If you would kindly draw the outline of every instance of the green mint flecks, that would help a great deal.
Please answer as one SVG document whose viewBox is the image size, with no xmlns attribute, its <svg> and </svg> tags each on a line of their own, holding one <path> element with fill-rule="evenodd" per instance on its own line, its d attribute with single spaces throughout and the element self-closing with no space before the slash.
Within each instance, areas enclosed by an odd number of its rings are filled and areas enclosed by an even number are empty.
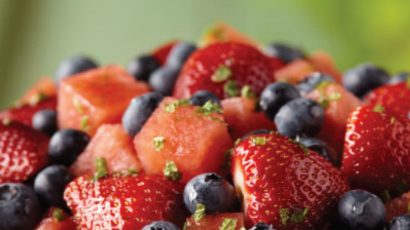
<svg viewBox="0 0 410 230">
<path fill-rule="evenodd" d="M 324 108 L 327 108 L 329 106 L 330 102 L 339 100 L 342 96 L 340 93 L 336 92 L 334 92 L 330 93 L 327 97 L 324 97 L 322 94 L 319 100 L 319 104 Z"/>
<path fill-rule="evenodd" d="M 220 65 L 215 71 L 211 77 L 211 80 L 216 83 L 218 83 L 223 82 L 227 80 L 231 77 L 232 73 L 231 69 L 224 65 Z"/>
<path fill-rule="evenodd" d="M 234 97 L 239 95 L 240 94 L 240 90 L 239 86 L 236 82 L 232 80 L 228 80 L 224 85 L 223 90 L 224 88 L 224 92 L 227 97 Z"/>
<path fill-rule="evenodd" d="M 279 214 L 281 221 L 282 225 L 287 225 L 288 221 L 290 218 L 290 212 L 288 208 L 282 208 L 279 210 Z"/>
<path fill-rule="evenodd" d="M 267 138 L 265 137 L 260 137 L 256 136 L 258 137 L 253 137 L 251 138 L 251 142 L 253 146 L 265 145 L 267 142 Z"/>
<path fill-rule="evenodd" d="M 381 194 L 380 193 L 380 198 L 384 201 L 382 202 L 387 202 L 391 200 L 391 196 L 390 191 L 386 190 L 383 190 Z"/>
<path fill-rule="evenodd" d="M 47 98 L 47 95 L 43 94 L 45 93 L 40 92 L 38 93 L 37 93 L 33 95 L 29 98 L 29 103 L 31 106 L 35 106 L 36 105 L 40 102 Z"/>
<path fill-rule="evenodd" d="M 88 131 L 89 127 L 89 117 L 85 115 L 81 117 L 80 123 L 80 127 L 82 131 Z"/>
<path fill-rule="evenodd" d="M 107 176 L 108 172 L 107 164 L 105 159 L 102 157 L 97 157 L 95 161 L 95 172 L 93 178 L 94 181 L 98 181 L 99 179 L 104 177 Z"/>
<path fill-rule="evenodd" d="M 182 175 L 178 170 L 178 169 L 174 161 L 167 161 L 164 168 L 163 173 L 166 178 L 170 180 L 177 181 L 181 179 Z"/>
<path fill-rule="evenodd" d="M 84 108 L 82 104 L 81 103 L 78 98 L 73 98 L 72 101 L 72 103 L 75 109 L 79 114 L 83 114 L 84 112 Z"/>
<path fill-rule="evenodd" d="M 203 105 L 197 109 L 197 112 L 201 113 L 207 116 L 213 113 L 217 113 L 221 114 L 222 113 L 222 109 L 220 105 L 209 100 Z"/>
<path fill-rule="evenodd" d="M 63 210 L 59 208 L 55 208 L 52 213 L 52 217 L 59 222 L 63 221 L 65 219 L 64 215 Z"/>
<path fill-rule="evenodd" d="M 237 219 L 231 218 L 224 218 L 223 222 L 222 223 L 219 227 L 219 230 L 235 230 L 236 228 L 237 223 Z"/>
<path fill-rule="evenodd" d="M 386 110 L 385 109 L 382 105 L 378 104 L 376 104 L 373 109 L 373 111 L 378 113 L 382 113 Z"/>
<path fill-rule="evenodd" d="M 206 208 L 204 204 L 200 203 L 199 202 L 196 206 L 196 209 L 192 216 L 195 222 L 199 222 L 206 214 Z"/>
<path fill-rule="evenodd" d="M 295 224 L 303 222 L 308 213 L 309 208 L 297 209 L 282 208 L 279 210 L 279 214 L 281 221 L 281 222 L 283 225 L 287 225 L 289 223 Z"/>
<path fill-rule="evenodd" d="M 164 148 L 165 138 L 162 136 L 157 136 L 153 138 L 153 143 L 155 151 L 160 151 Z"/>
<path fill-rule="evenodd" d="M 175 112 L 176 111 L 178 107 L 182 106 L 187 105 L 189 104 L 189 100 L 185 99 L 179 99 L 181 100 L 177 100 L 170 103 L 166 105 L 165 106 L 165 111 L 171 113 Z"/>
<path fill-rule="evenodd" d="M 328 81 L 325 81 L 327 80 L 321 82 L 314 88 L 320 91 L 322 91 L 329 86 L 332 82 Z"/>
<path fill-rule="evenodd" d="M 255 92 L 253 92 L 253 91 L 249 85 L 246 85 L 242 87 L 241 92 L 241 96 L 249 99 L 257 97 L 256 96 Z"/>
</svg>

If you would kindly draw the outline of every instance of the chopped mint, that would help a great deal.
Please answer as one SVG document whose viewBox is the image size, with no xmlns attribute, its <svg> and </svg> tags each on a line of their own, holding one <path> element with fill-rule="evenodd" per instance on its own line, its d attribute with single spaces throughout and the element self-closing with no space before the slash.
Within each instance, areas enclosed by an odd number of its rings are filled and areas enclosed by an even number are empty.
<svg viewBox="0 0 410 230">
<path fill-rule="evenodd" d="M 223 171 L 225 169 L 230 169 L 231 165 L 231 161 L 233 153 L 233 151 L 231 148 L 227 150 L 224 154 L 224 160 L 225 160 L 223 165 L 222 167 Z"/>
<path fill-rule="evenodd" d="M 308 213 L 309 208 L 305 208 L 303 209 L 299 209 L 292 212 L 291 219 L 291 223 L 299 223 L 303 222 Z"/>
<path fill-rule="evenodd" d="M 231 69 L 224 65 L 220 65 L 215 71 L 211 77 L 211 80 L 216 83 L 224 82 L 225 81 L 229 79 L 232 74 L 232 73 Z"/>
<path fill-rule="evenodd" d="M 328 97 L 329 100 L 331 101 L 335 101 L 339 100 L 342 96 L 339 92 L 332 92 Z"/>
<path fill-rule="evenodd" d="M 229 97 L 233 97 L 238 96 L 240 92 L 239 93 L 239 88 L 238 84 L 234 81 L 232 80 L 228 80 L 224 85 L 224 93 Z"/>
<path fill-rule="evenodd" d="M 59 222 L 63 221 L 65 219 L 64 215 L 63 210 L 59 208 L 55 208 L 52 213 L 52 217 Z"/>
<path fill-rule="evenodd" d="M 267 138 L 263 137 L 252 137 L 251 140 L 252 145 L 254 146 L 261 145 L 265 145 L 267 142 Z"/>
<path fill-rule="evenodd" d="M 373 111 L 378 113 L 382 113 L 386 110 L 385 109 L 382 105 L 378 104 L 374 106 Z"/>
<path fill-rule="evenodd" d="M 37 93 L 33 95 L 29 98 L 29 103 L 31 106 L 35 106 L 36 105 L 40 102 L 47 98 L 47 95 L 43 94 L 45 93 L 40 92 L 38 93 Z"/>
<path fill-rule="evenodd" d="M 107 176 L 108 172 L 106 160 L 102 157 L 97 157 L 95 161 L 95 166 L 96 168 L 93 179 L 95 181 L 99 180 L 99 179 L 104 177 Z"/>
<path fill-rule="evenodd" d="M 81 117 L 80 124 L 81 130 L 86 131 L 89 129 L 89 117 L 85 115 Z"/>
<path fill-rule="evenodd" d="M 332 83 L 329 81 L 323 81 L 321 82 L 314 88 L 320 91 L 324 90 L 324 89 L 330 85 Z"/>
<path fill-rule="evenodd" d="M 130 168 L 127 170 L 127 174 L 130 175 L 138 175 L 138 171 L 134 168 Z"/>
<path fill-rule="evenodd" d="M 170 180 L 176 181 L 180 180 L 182 176 L 180 172 L 179 172 L 177 167 L 174 161 L 167 161 L 165 165 L 164 171 L 163 169 L 164 176 Z"/>
<path fill-rule="evenodd" d="M 165 141 L 165 138 L 162 136 L 157 136 L 153 138 L 153 144 L 156 151 L 159 151 L 163 149 Z"/>
<path fill-rule="evenodd" d="M 389 191 L 387 190 L 383 190 L 381 196 L 382 200 L 385 202 L 387 202 L 391 200 L 391 195 Z"/>
<path fill-rule="evenodd" d="M 237 223 L 237 219 L 231 218 L 224 218 L 224 219 L 222 223 L 219 227 L 219 230 L 235 230 Z"/>
<path fill-rule="evenodd" d="M 179 99 L 181 100 L 176 100 L 170 103 L 165 106 L 165 111 L 171 113 L 175 112 L 177 108 L 181 106 L 188 105 L 189 103 L 190 102 L 186 99 Z"/>
<path fill-rule="evenodd" d="M 253 91 L 249 85 L 246 85 L 242 87 L 241 92 L 241 96 L 249 99 L 251 98 L 255 98 L 256 96 L 255 92 L 253 92 Z"/>
<path fill-rule="evenodd" d="M 289 219 L 290 219 L 290 213 L 288 208 L 281 208 L 279 211 L 279 213 L 282 225 L 286 225 L 287 224 Z"/>
<path fill-rule="evenodd" d="M 203 114 L 207 116 L 213 113 L 222 113 L 222 109 L 220 105 L 209 100 L 203 105 L 197 109 L 198 112 Z"/>
<path fill-rule="evenodd" d="M 84 108 L 82 104 L 81 103 L 78 98 L 73 98 L 72 103 L 74 107 L 78 113 L 83 114 L 84 112 Z"/>
<path fill-rule="evenodd" d="M 342 96 L 340 93 L 336 92 L 332 92 L 331 94 L 326 97 L 321 96 L 320 100 L 319 98 L 319 103 L 323 108 L 327 108 L 329 106 L 330 102 L 339 100 Z"/>
<path fill-rule="evenodd" d="M 193 218 L 195 222 L 198 222 L 207 214 L 205 213 L 206 209 L 205 205 L 201 203 L 199 203 L 196 205 L 196 209 L 194 213 L 193 214 Z"/>
<path fill-rule="evenodd" d="M 320 106 L 325 109 L 329 106 L 330 102 L 327 98 L 321 98 L 319 101 Z"/>
</svg>

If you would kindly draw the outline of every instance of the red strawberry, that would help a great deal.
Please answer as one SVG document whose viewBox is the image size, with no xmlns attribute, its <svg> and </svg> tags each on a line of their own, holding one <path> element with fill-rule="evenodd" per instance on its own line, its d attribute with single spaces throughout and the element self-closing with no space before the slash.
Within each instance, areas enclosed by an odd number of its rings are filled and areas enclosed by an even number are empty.
<svg viewBox="0 0 410 230">
<path fill-rule="evenodd" d="M 389 200 L 386 204 L 385 202 L 386 213 L 387 213 L 386 219 L 389 221 L 394 217 L 410 213 L 410 205 L 409 207 L 410 201 L 410 191 L 390 201 Z"/>
<path fill-rule="evenodd" d="M 317 153 L 305 149 L 286 138 L 276 133 L 254 135 L 240 142 L 233 150 L 232 171 L 235 185 L 242 195 L 246 226 L 250 227 L 259 222 L 271 224 L 277 229 L 319 229 L 333 212 L 340 197 L 349 187 L 347 181 L 338 170 Z"/>
<path fill-rule="evenodd" d="M 70 183 L 63 194 L 68 206 L 74 215 L 75 220 L 81 229 L 118 229 L 129 230 L 140 229 L 153 221 L 160 220 L 175 221 L 180 225 L 179 219 L 181 212 L 179 211 L 182 206 L 181 185 L 161 177 L 140 175 L 140 176 L 114 176 L 101 179 L 94 181 L 89 177 L 79 177 Z"/>
<path fill-rule="evenodd" d="M 384 107 L 377 105 L 368 105 L 366 106 L 358 107 L 350 116 L 348 120 L 345 142 L 342 169 L 343 173 L 347 175 L 353 187 L 363 188 L 379 194 L 386 190 L 396 190 L 394 189 L 410 183 L 410 173 L 408 169 L 410 162 L 410 124 L 403 123 L 384 111 Z"/>
<path fill-rule="evenodd" d="M 57 100 L 55 96 L 43 98 L 45 96 L 42 94 L 38 94 L 34 96 L 33 95 L 30 103 L 26 104 L 16 107 L 14 107 L 2 112 L 0 112 L 0 119 L 7 119 L 15 121 L 17 121 L 26 125 L 31 126 L 32 120 L 33 115 L 37 112 L 44 109 L 49 109 L 56 110 L 56 108 Z"/>
<path fill-rule="evenodd" d="M 48 137 L 45 135 L 22 124 L 14 122 L 6 124 L 4 119 L 2 124 L 0 121 L 0 183 L 9 182 L 21 182 L 26 180 L 32 176 L 44 166 L 45 166 L 47 159 Z"/>
<path fill-rule="evenodd" d="M 42 78 L 32 85 L 30 89 L 26 91 L 26 93 L 19 99 L 17 103 L 24 104 L 30 103 L 31 102 L 37 98 L 39 94 L 42 95 L 49 97 L 53 97 L 57 95 L 57 90 L 55 82 L 49 77 L 42 77 Z"/>
<path fill-rule="evenodd" d="M 168 55 L 172 49 L 178 42 L 179 41 L 172 41 L 168 42 L 155 49 L 152 53 L 152 56 L 156 58 L 160 63 L 162 65 L 164 65 L 167 59 Z"/>
<path fill-rule="evenodd" d="M 392 113 L 395 117 L 404 121 L 410 121 L 410 83 L 400 83 L 393 85 L 386 85 L 376 89 L 369 94 L 366 98 L 366 101 L 370 104 L 374 105 L 378 104 L 383 105 L 388 112 Z"/>
<path fill-rule="evenodd" d="M 177 80 L 174 90 L 174 96 L 178 98 L 183 98 L 188 97 L 197 91 L 206 89 L 212 92 L 221 98 L 225 96 L 237 96 L 241 86 L 249 85 L 258 95 L 266 85 L 274 81 L 273 75 L 274 71 L 271 60 L 254 47 L 240 43 L 229 42 L 212 44 L 201 49 L 192 54 L 185 64 Z"/>
<path fill-rule="evenodd" d="M 76 226 L 72 218 L 62 210 L 57 208 L 51 208 L 48 213 L 47 215 L 40 223 L 37 227 L 36 230 L 72 230 L 76 229 Z"/>
</svg>

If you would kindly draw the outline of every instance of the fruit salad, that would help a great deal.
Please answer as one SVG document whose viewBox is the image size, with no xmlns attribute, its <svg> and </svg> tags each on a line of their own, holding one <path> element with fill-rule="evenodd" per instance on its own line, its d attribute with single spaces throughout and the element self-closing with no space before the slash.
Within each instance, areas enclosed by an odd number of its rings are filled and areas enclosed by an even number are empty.
<svg viewBox="0 0 410 230">
<path fill-rule="evenodd" d="M 404 230 L 410 228 L 410 73 L 404 72 L 392 75 L 379 66 L 369 63 L 360 64 L 342 73 L 328 54 L 322 51 L 308 52 L 288 44 L 275 42 L 264 45 L 224 23 L 217 23 L 197 43 L 173 40 L 132 59 L 126 67 L 110 64 L 103 66 L 87 56 L 76 56 L 63 60 L 52 78 L 42 78 L 12 106 L 0 111 L 0 230 L 42 229 L 47 230 L 93 229 L 156 230 L 247 230 Z"/>
</svg>

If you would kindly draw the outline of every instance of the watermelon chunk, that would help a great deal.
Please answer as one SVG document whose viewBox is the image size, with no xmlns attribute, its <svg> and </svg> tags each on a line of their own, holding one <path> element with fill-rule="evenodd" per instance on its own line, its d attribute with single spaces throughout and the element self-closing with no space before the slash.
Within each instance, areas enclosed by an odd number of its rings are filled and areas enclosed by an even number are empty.
<svg viewBox="0 0 410 230">
<path fill-rule="evenodd" d="M 227 129 L 227 124 L 225 123 L 221 114 L 215 113 L 207 114 L 199 112 L 199 107 L 190 105 L 182 100 L 178 100 L 171 98 L 165 98 L 145 124 L 140 132 L 135 137 L 134 142 L 143 170 L 148 174 L 158 174 L 162 175 L 166 162 L 173 161 L 182 175 L 182 182 L 186 182 L 192 177 L 205 172 L 220 172 L 225 162 L 225 158 L 224 153 L 233 145 Z"/>
<path fill-rule="evenodd" d="M 20 104 L 29 104 L 33 102 L 33 100 L 35 100 L 38 95 L 42 95 L 44 97 L 54 97 L 57 95 L 57 91 L 56 86 L 54 82 L 51 78 L 47 77 L 43 77 L 32 86 L 21 98 L 17 103 Z"/>
<path fill-rule="evenodd" d="M 131 169 L 138 172 L 141 168 L 137 155 L 134 148 L 132 138 L 127 135 L 123 130 L 121 124 L 111 125 L 107 124 L 99 127 L 96 134 L 92 139 L 82 154 L 77 159 L 71 167 L 71 172 L 76 176 L 80 176 L 84 174 L 94 174 L 95 170 L 95 162 L 97 158 L 101 157 L 105 159 L 107 164 L 108 172 L 118 172 Z"/>
<path fill-rule="evenodd" d="M 300 60 L 300 59 L 292 62 L 275 72 L 275 79 L 278 81 L 282 81 L 294 84 L 298 83 L 307 77 L 313 72 L 315 71 L 315 69 L 313 65 L 307 61 L 305 60 Z"/>
<path fill-rule="evenodd" d="M 73 220 L 74 219 L 63 211 L 51 207 L 47 214 L 42 220 L 37 227 L 36 230 L 72 230 L 77 229 L 77 227 Z M 60 211 L 57 215 L 56 210 Z"/>
<path fill-rule="evenodd" d="M 238 230 L 243 229 L 245 228 L 244 221 L 244 217 L 243 213 L 221 213 L 219 214 L 211 215 L 207 215 L 202 218 L 201 220 L 197 221 L 195 221 L 192 217 L 188 218 L 187 217 L 186 226 L 186 230 L 190 230 L 213 229 L 227 229 Z M 231 228 L 227 228 L 228 225 Z"/>
<path fill-rule="evenodd" d="M 243 97 L 232 97 L 234 98 L 229 98 L 222 101 L 223 113 L 225 120 L 228 124 L 229 130 L 233 139 L 237 139 L 250 132 L 259 129 L 263 129 L 274 130 L 275 126 L 273 122 L 268 119 L 262 112 L 256 110 L 256 105 L 257 101 L 254 99 L 250 99 Z"/>
<path fill-rule="evenodd" d="M 317 71 L 327 74 L 333 77 L 334 79 L 337 83 L 341 83 L 342 79 L 342 73 L 337 69 L 335 64 L 330 55 L 323 51 L 316 51 L 309 56 L 308 59 Z"/>
<path fill-rule="evenodd" d="M 100 125 L 108 123 L 119 123 L 122 115 L 133 97 L 147 93 L 149 89 L 145 83 L 135 81 L 126 71 L 119 67 L 115 66 L 109 66 L 87 71 L 68 78 L 64 80 L 60 83 L 58 95 L 58 121 L 60 128 L 70 128 L 82 130 L 93 136 Z"/>
</svg>

